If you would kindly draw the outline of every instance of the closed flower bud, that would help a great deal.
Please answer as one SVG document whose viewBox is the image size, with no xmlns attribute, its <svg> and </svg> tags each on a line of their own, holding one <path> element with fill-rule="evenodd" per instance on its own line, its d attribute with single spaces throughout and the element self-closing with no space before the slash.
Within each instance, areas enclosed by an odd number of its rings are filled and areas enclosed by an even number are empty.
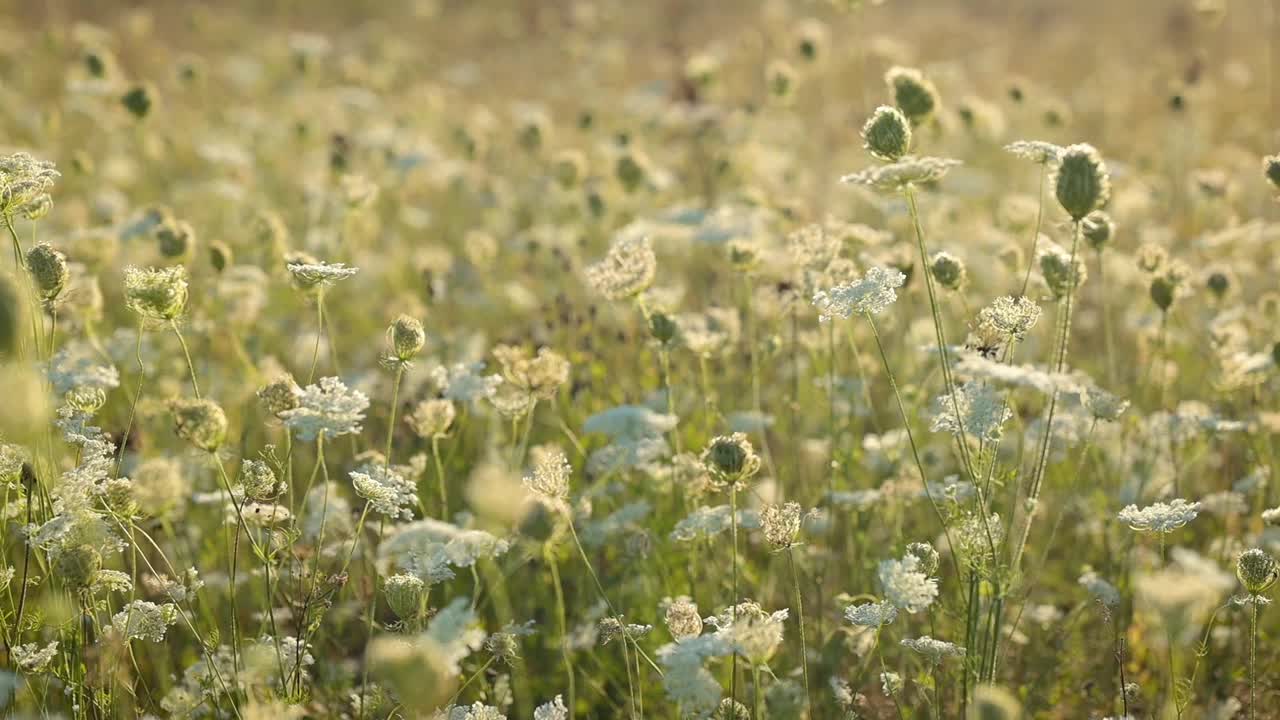
<svg viewBox="0 0 1280 720">
<path fill-rule="evenodd" d="M 153 107 L 155 92 L 153 88 L 148 85 L 137 85 L 130 89 L 122 96 L 120 101 L 124 108 L 138 120 L 145 119 Z"/>
<path fill-rule="evenodd" d="M 650 317 L 649 328 L 651 336 L 664 345 L 671 343 L 676 336 L 678 329 L 676 322 L 669 316 L 660 312 L 655 312 Z"/>
<path fill-rule="evenodd" d="M 918 542 L 908 544 L 906 548 L 906 553 L 919 559 L 919 570 L 927 575 L 932 575 L 937 572 L 940 564 L 940 559 L 938 551 L 929 543 Z"/>
<path fill-rule="evenodd" d="M 1263 165 L 1264 175 L 1276 190 L 1280 191 L 1280 154 L 1269 156 L 1264 158 Z"/>
<path fill-rule="evenodd" d="M 1115 233 L 1115 224 L 1108 214 L 1100 210 L 1095 210 L 1087 215 L 1082 222 L 1081 228 L 1082 234 L 1087 243 L 1095 250 L 1100 250 L 1109 243 Z"/>
<path fill-rule="evenodd" d="M 1244 552 L 1238 557 L 1236 572 L 1239 581 L 1251 595 L 1257 595 L 1264 592 L 1272 586 L 1280 575 L 1280 566 L 1274 558 L 1263 550 L 1254 548 Z"/>
<path fill-rule="evenodd" d="M 426 336 L 422 323 L 415 318 L 405 315 L 401 315 L 395 320 L 390 329 L 394 354 L 396 358 L 403 362 L 408 362 L 418 355 L 425 343 Z"/>
<path fill-rule="evenodd" d="M 673 638 L 678 642 L 699 636 L 703 629 L 703 621 L 700 615 L 696 604 L 687 596 L 681 596 L 671 601 L 667 606 L 665 614 L 665 623 Z"/>
<path fill-rule="evenodd" d="M 195 243 L 196 238 L 194 230 L 189 223 L 175 218 L 167 218 L 153 230 L 161 255 L 168 258 L 179 258 L 186 257 L 191 251 Z"/>
<path fill-rule="evenodd" d="M 1172 261 L 1164 264 L 1156 275 L 1152 278 L 1150 288 L 1150 296 L 1160 310 L 1168 311 L 1176 299 L 1186 293 L 1186 282 L 1189 272 L 1185 264 L 1178 261 Z"/>
<path fill-rule="evenodd" d="M 909 152 L 912 140 L 911 126 L 904 114 L 896 108 L 881 106 L 876 109 L 871 117 L 864 125 L 862 131 L 864 146 L 873 157 L 890 162 L 898 160 Z"/>
<path fill-rule="evenodd" d="M 235 263 L 232 249 L 225 242 L 219 241 L 213 241 L 209 246 L 209 257 L 210 263 L 215 270 L 220 273 Z"/>
<path fill-rule="evenodd" d="M 70 278 L 70 272 L 66 256 L 47 243 L 42 242 L 29 249 L 26 258 L 27 265 L 41 298 L 47 302 L 55 300 L 65 288 Z"/>
<path fill-rule="evenodd" d="M 1095 148 L 1087 144 L 1077 144 L 1064 148 L 1056 167 L 1055 183 L 1056 196 L 1060 204 L 1075 221 L 1080 222 L 1090 213 L 1104 205 L 1109 198 L 1110 184 L 1107 167 Z"/>
<path fill-rule="evenodd" d="M 946 252 L 936 252 L 931 260 L 930 265 L 930 270 L 937 281 L 944 288 L 952 290 L 959 290 L 963 288 L 966 282 L 967 276 L 966 268 L 962 260 Z"/>
<path fill-rule="evenodd" d="M 415 619 L 422 611 L 422 601 L 425 590 L 425 584 L 423 580 L 413 575 L 401 573 L 390 577 L 385 581 L 384 592 L 388 605 L 399 619 L 408 621 Z"/>
<path fill-rule="evenodd" d="M 917 69 L 898 67 L 888 69 L 885 80 L 893 97 L 894 103 L 910 121 L 914 125 L 919 125 L 930 117 L 939 105 L 938 93 L 932 83 Z"/>
<path fill-rule="evenodd" d="M 104 389 L 100 387 L 85 386 L 72 389 L 65 394 L 65 403 L 78 412 L 88 415 L 94 415 L 102 408 L 106 401 L 106 395 Z"/>
<path fill-rule="evenodd" d="M 68 548 L 59 554 L 55 563 L 55 572 L 68 589 L 75 591 L 83 591 L 90 586 L 95 575 L 102 567 L 102 556 L 96 548 L 88 543 Z"/>
<path fill-rule="evenodd" d="M 756 454 L 751 444 L 743 433 L 735 433 L 728 436 L 720 436 L 713 439 L 703 451 L 701 459 L 704 466 L 722 484 L 739 485 L 756 474 L 760 466 L 760 459 Z"/>
<path fill-rule="evenodd" d="M 209 452 L 217 450 L 225 439 L 228 427 L 228 421 L 222 408 L 212 401 L 205 399 L 177 399 L 171 402 L 170 409 L 173 416 L 175 432 L 178 436 L 200 449 Z"/>
<path fill-rule="evenodd" d="M 1077 255 L 1072 259 L 1072 254 L 1060 247 L 1051 243 L 1039 254 L 1039 264 L 1045 281 L 1055 298 L 1061 300 L 1082 284 L 1087 279 L 1087 269 L 1083 258 Z"/>
<path fill-rule="evenodd" d="M 286 374 L 261 387 L 257 392 L 257 396 L 265 411 L 273 417 L 278 417 L 286 411 L 299 407 L 301 390 L 291 375 Z"/>
</svg>

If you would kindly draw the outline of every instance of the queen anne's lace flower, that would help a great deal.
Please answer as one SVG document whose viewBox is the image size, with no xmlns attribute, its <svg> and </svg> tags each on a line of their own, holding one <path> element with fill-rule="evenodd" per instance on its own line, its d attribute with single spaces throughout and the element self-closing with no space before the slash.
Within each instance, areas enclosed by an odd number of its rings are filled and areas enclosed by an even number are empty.
<svg viewBox="0 0 1280 720">
<path fill-rule="evenodd" d="M 44 671 L 56 656 L 59 645 L 58 641 L 53 641 L 41 648 L 37 643 L 21 645 L 14 645 L 10 652 L 11 658 L 18 669 L 27 674 L 36 674 Z"/>
<path fill-rule="evenodd" d="M 1118 512 L 1118 518 L 1135 531 L 1169 533 L 1182 527 L 1197 517 L 1201 506 L 1200 502 L 1190 502 L 1180 498 L 1167 502 L 1158 502 L 1141 509 L 1132 504 Z"/>
<path fill-rule="evenodd" d="M 937 398 L 934 405 L 935 412 L 931 425 L 932 432 L 946 431 L 956 435 L 968 435 L 987 442 L 993 442 L 1000 439 L 1003 423 L 1012 417 L 1012 410 L 991 386 L 977 382 L 967 382 L 956 387 L 953 394 L 945 393 Z"/>
<path fill-rule="evenodd" d="M 572 468 L 563 452 L 557 449 L 545 455 L 535 467 L 533 473 L 523 478 L 523 484 L 552 509 L 564 510 L 568 509 L 569 479 L 572 474 Z"/>
<path fill-rule="evenodd" d="M 873 167 L 841 177 L 841 183 L 860 185 L 883 191 L 898 191 L 912 185 L 938 181 L 944 177 L 950 169 L 963 163 L 957 160 L 933 157 L 909 157 L 887 164 Z"/>
<path fill-rule="evenodd" d="M 918 638 L 908 638 L 901 640 L 901 645 L 928 658 L 931 662 L 936 664 L 949 657 L 965 657 L 966 649 L 946 641 L 937 640 L 928 636 L 923 636 Z"/>
<path fill-rule="evenodd" d="M 172 603 L 158 605 L 152 602 L 135 600 L 127 605 L 112 617 L 112 628 L 126 640 L 140 639 L 158 643 L 163 641 L 168 627 L 178 621 L 178 607 Z"/>
<path fill-rule="evenodd" d="M 854 625 L 862 627 L 876 628 L 893 622 L 897 618 L 898 608 L 888 601 L 872 602 L 845 608 L 845 618 Z"/>
<path fill-rule="evenodd" d="M 311 441 L 321 436 L 328 438 L 360 432 L 365 410 L 369 407 L 369 398 L 361 391 L 348 389 L 338 377 L 326 377 L 321 379 L 318 385 L 309 385 L 298 393 L 299 406 L 279 413 L 286 425 L 294 430 L 300 440 Z"/>
<path fill-rule="evenodd" d="M 880 267 L 872 267 L 864 276 L 846 284 L 838 285 L 828 290 L 815 293 L 812 304 L 819 309 L 819 320 L 824 322 L 836 317 L 847 318 L 854 314 L 865 314 L 874 315 L 882 312 L 897 300 L 896 289 L 901 287 L 905 281 L 905 275 L 897 269 Z"/>
<path fill-rule="evenodd" d="M 321 261 L 313 262 L 289 262 L 286 266 L 296 284 L 300 289 L 309 291 L 325 289 L 338 281 L 353 276 L 359 272 L 358 268 L 348 267 L 341 263 L 328 263 Z"/>
<path fill-rule="evenodd" d="M 381 464 L 374 464 L 350 473 L 354 488 L 357 495 L 367 500 L 374 511 L 392 518 L 412 519 L 413 515 L 412 509 L 417 502 L 417 489 L 415 484 L 394 469 Z"/>
<path fill-rule="evenodd" d="M 656 271 L 656 258 L 648 237 L 632 235 L 621 238 L 614 243 L 603 260 L 586 268 L 587 281 L 595 290 L 611 300 L 627 299 L 644 291 L 652 284 Z"/>
<path fill-rule="evenodd" d="M 1005 150 L 1018 157 L 1039 164 L 1046 165 L 1056 162 L 1063 151 L 1062 147 L 1048 142 L 1047 141 L 1016 141 L 1005 146 Z"/>
<path fill-rule="evenodd" d="M 937 580 L 929 577 L 920 570 L 920 560 L 912 555 L 906 555 L 900 560 L 886 560 L 879 562 L 878 577 L 887 601 L 899 609 L 913 614 L 929 607 L 938 596 Z"/>
</svg>

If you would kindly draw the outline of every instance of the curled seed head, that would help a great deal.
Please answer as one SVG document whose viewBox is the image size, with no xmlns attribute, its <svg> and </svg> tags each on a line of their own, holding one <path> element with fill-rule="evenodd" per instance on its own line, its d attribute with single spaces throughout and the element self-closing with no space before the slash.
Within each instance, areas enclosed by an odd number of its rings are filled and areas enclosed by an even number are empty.
<svg viewBox="0 0 1280 720">
<path fill-rule="evenodd" d="M 909 152 L 912 139 L 911 125 L 904 114 L 898 109 L 887 106 L 881 106 L 876 109 L 871 117 L 864 125 L 862 131 L 864 146 L 870 154 L 879 159 L 892 162 L 900 159 Z"/>
<path fill-rule="evenodd" d="M 1087 144 L 1076 144 L 1065 148 L 1060 156 L 1056 170 L 1055 183 L 1056 196 L 1060 204 L 1075 221 L 1082 221 L 1086 216 L 1106 203 L 1110 193 L 1110 182 L 1107 167 L 1096 149 Z"/>
<path fill-rule="evenodd" d="M 921 71 L 912 68 L 892 67 L 886 73 L 885 80 L 893 96 L 894 103 L 910 121 L 914 125 L 919 125 L 930 117 L 938 107 L 939 101 L 937 90 Z"/>
<path fill-rule="evenodd" d="M 390 329 L 394 354 L 397 359 L 406 362 L 417 356 L 424 346 L 426 337 L 422 323 L 417 319 L 407 315 L 400 315 L 394 322 Z"/>
<path fill-rule="evenodd" d="M 425 589 L 425 582 L 416 576 L 404 573 L 400 573 L 392 576 L 387 579 L 384 586 L 384 592 L 388 605 L 400 620 L 411 620 L 417 617 L 422 611 L 422 599 Z"/>
<path fill-rule="evenodd" d="M 1248 592 L 1254 596 L 1264 592 L 1272 586 L 1280 575 L 1280 566 L 1274 558 L 1263 550 L 1254 548 L 1244 552 L 1238 557 L 1236 572 L 1238 579 Z"/>
<path fill-rule="evenodd" d="M 53 301 L 62 293 L 70 279 L 70 272 L 66 256 L 47 243 L 42 242 L 29 249 L 26 258 L 27 264 L 41 298 L 47 302 Z"/>
<path fill-rule="evenodd" d="M 221 407 L 212 401 L 205 399 L 177 399 L 171 402 L 170 409 L 173 416 L 175 432 L 178 436 L 200 449 L 209 452 L 217 450 L 225 439 L 228 427 L 228 422 L 225 414 Z"/>
<path fill-rule="evenodd" d="M 959 290 L 963 288 L 967 279 L 967 273 L 965 263 L 957 257 L 949 253 L 941 251 L 935 253 L 930 263 L 930 270 L 937 281 L 942 287 L 952 290 Z"/>
<path fill-rule="evenodd" d="M 1095 250 L 1101 250 L 1113 237 L 1115 230 L 1115 223 L 1105 211 L 1095 210 L 1087 215 L 1082 222 L 1081 231 L 1086 242 Z"/>
</svg>

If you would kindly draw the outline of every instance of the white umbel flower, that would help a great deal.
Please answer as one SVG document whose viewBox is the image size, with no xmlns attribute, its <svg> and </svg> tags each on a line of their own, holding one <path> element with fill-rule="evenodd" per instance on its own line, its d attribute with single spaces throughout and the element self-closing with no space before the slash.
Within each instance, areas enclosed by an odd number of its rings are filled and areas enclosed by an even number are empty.
<svg viewBox="0 0 1280 720">
<path fill-rule="evenodd" d="M 369 407 L 369 399 L 364 393 L 348 388 L 338 377 L 324 377 L 315 385 L 309 385 L 298 393 L 299 407 L 284 411 L 279 415 L 286 425 L 296 432 L 298 439 L 309 442 L 321 436 L 328 438 L 360 432 L 365 410 Z"/>
<path fill-rule="evenodd" d="M 828 290 L 815 293 L 812 304 L 819 309 L 819 320 L 824 322 L 836 317 L 847 318 L 854 314 L 865 314 L 874 315 L 882 312 L 895 302 L 897 298 L 896 289 L 901 287 L 905 281 L 905 275 L 900 271 L 892 268 L 872 267 L 865 275 L 850 282 L 836 286 Z"/>
<path fill-rule="evenodd" d="M 899 609 L 913 614 L 929 607 L 939 594 L 937 579 L 929 578 L 920 568 L 920 561 L 915 555 L 906 555 L 900 560 L 884 560 L 879 563 L 878 575 L 886 600 Z"/>
<path fill-rule="evenodd" d="M 1118 513 L 1118 518 L 1135 531 L 1169 533 L 1182 527 L 1197 517 L 1201 506 L 1200 502 L 1190 502 L 1180 498 L 1167 502 L 1158 502 L 1141 509 L 1132 504 L 1126 507 Z"/>
</svg>

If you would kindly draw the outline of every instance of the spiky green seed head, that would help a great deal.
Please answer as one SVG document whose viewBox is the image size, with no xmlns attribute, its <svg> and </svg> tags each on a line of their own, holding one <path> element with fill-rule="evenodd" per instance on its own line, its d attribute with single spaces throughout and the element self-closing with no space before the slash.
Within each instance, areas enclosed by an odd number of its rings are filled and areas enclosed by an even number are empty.
<svg viewBox="0 0 1280 720">
<path fill-rule="evenodd" d="M 214 402 L 206 399 L 174 399 L 170 405 L 176 435 L 199 449 L 209 452 L 215 452 L 224 442 L 228 427 L 228 420 L 222 408 Z"/>
<path fill-rule="evenodd" d="M 25 259 L 40 296 L 45 302 L 52 302 L 62 293 L 70 279 L 70 271 L 66 256 L 47 243 L 41 242 L 29 250 Z"/>
<path fill-rule="evenodd" d="M 1064 149 L 1056 168 L 1055 181 L 1055 193 L 1060 204 L 1075 221 L 1081 221 L 1092 212 L 1106 204 L 1110 193 L 1110 182 L 1107 167 L 1096 149 L 1087 144 L 1075 144 Z"/>
<path fill-rule="evenodd" d="M 897 109 L 887 106 L 879 106 L 863 126 L 862 133 L 865 148 L 873 157 L 890 162 L 897 161 L 909 152 L 912 140 L 911 124 L 903 113 Z"/>
<path fill-rule="evenodd" d="M 400 315 L 391 326 L 390 331 L 392 338 L 393 351 L 396 358 L 403 362 L 408 362 L 418 355 L 425 343 L 426 337 L 423 325 L 418 319 L 405 315 Z"/>
<path fill-rule="evenodd" d="M 937 109 L 940 103 L 936 88 L 917 68 L 893 67 L 886 72 L 885 79 L 896 106 L 914 125 L 919 125 L 929 119 Z"/>
<path fill-rule="evenodd" d="M 936 252 L 931 260 L 930 269 L 934 277 L 941 286 L 950 290 L 959 290 L 963 288 L 967 279 L 967 271 L 964 262 L 959 258 L 947 252 Z"/>
<path fill-rule="evenodd" d="M 1236 574 L 1240 582 L 1251 595 L 1258 595 L 1269 589 L 1280 576 L 1280 566 L 1272 556 L 1263 550 L 1255 548 L 1242 552 L 1237 561 Z"/>
</svg>

